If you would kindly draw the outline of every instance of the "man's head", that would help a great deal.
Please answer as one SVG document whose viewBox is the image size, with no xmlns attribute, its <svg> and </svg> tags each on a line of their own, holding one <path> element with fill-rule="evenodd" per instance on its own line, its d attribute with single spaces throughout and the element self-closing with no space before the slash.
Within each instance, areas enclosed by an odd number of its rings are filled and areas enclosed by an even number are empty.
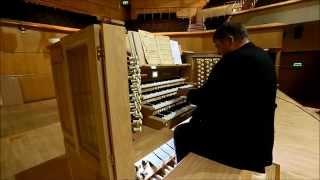
<svg viewBox="0 0 320 180">
<path fill-rule="evenodd" d="M 218 50 L 218 53 L 223 55 L 227 53 L 231 52 L 239 48 L 243 45 L 249 41 L 248 38 L 248 34 L 246 28 L 242 25 L 238 23 L 225 23 L 216 30 L 213 36 L 213 40 Z"/>
</svg>

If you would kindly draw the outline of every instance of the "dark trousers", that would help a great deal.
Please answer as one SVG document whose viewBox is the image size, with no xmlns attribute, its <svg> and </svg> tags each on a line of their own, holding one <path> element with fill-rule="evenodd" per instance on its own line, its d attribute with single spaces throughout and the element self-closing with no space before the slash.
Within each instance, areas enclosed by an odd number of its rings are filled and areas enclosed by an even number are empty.
<svg viewBox="0 0 320 180">
<path fill-rule="evenodd" d="M 212 149 L 208 147 L 208 142 L 206 142 L 206 137 L 203 132 L 199 128 L 194 126 L 193 127 L 191 123 L 187 123 L 179 125 L 175 128 L 174 133 L 174 139 L 176 150 L 177 162 L 181 161 L 188 153 L 192 152 L 205 157 L 211 156 L 210 149 Z"/>
<path fill-rule="evenodd" d="M 210 133 L 206 134 L 207 129 L 199 126 L 195 125 L 191 123 L 185 123 L 185 124 L 178 125 L 174 131 L 174 139 L 176 151 L 177 162 L 181 161 L 187 154 L 191 152 L 207 158 L 218 162 L 226 165 L 241 169 L 245 169 L 263 173 L 265 172 L 264 167 L 259 164 L 252 164 L 251 162 L 257 160 L 249 158 L 245 160 L 242 159 L 238 160 L 240 156 L 232 151 L 237 151 L 237 149 L 232 149 L 228 148 L 221 152 L 216 150 L 214 143 L 218 139 L 212 140 Z"/>
</svg>

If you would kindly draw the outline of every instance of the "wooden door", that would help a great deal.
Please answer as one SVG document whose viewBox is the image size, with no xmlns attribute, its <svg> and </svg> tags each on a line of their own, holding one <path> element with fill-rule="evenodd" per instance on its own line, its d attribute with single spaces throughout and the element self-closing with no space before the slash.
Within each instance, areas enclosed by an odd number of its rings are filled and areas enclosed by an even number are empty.
<svg viewBox="0 0 320 180">
<path fill-rule="evenodd" d="M 125 27 L 106 24 L 102 24 L 101 39 L 103 46 L 100 46 L 104 53 L 103 66 L 102 66 L 104 74 L 103 78 L 105 87 L 107 114 L 109 122 L 109 128 L 111 136 L 112 151 L 114 155 L 114 160 L 116 179 L 134 179 L 134 153 L 132 140 L 131 123 L 129 100 L 128 74 L 127 59 L 127 52 L 126 32 Z"/>
<path fill-rule="evenodd" d="M 60 43 L 56 45 L 51 50 L 56 91 L 57 91 L 57 98 L 62 127 L 65 140 L 66 152 L 68 158 L 72 176 L 74 180 L 98 179 L 105 180 L 117 179 L 116 175 L 113 150 L 111 140 L 111 134 L 109 124 L 108 113 L 105 100 L 105 90 L 103 78 L 102 63 L 101 58 L 98 58 L 98 51 L 100 44 L 100 25 L 93 25 L 73 34 L 63 38 Z"/>
</svg>

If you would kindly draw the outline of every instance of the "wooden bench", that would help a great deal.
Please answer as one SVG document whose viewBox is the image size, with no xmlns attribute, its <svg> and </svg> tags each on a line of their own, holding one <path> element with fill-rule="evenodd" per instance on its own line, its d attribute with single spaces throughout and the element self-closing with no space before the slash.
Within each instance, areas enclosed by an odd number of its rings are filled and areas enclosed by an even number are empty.
<svg viewBox="0 0 320 180">
<path fill-rule="evenodd" d="M 233 168 L 211 160 L 205 158 L 195 154 L 190 153 L 182 160 L 172 172 L 168 174 L 168 176 L 164 179 L 169 180 L 186 179 L 195 180 L 199 179 L 203 180 L 207 179 L 214 180 L 257 180 L 280 180 L 280 165 L 274 164 L 266 168 L 266 176 L 263 178 L 254 172 Z"/>
</svg>

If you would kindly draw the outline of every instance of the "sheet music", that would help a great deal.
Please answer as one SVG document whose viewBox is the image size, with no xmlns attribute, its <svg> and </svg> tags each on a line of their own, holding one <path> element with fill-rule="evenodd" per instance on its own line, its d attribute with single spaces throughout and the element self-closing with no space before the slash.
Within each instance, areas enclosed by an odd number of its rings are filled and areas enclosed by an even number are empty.
<svg viewBox="0 0 320 180">
<path fill-rule="evenodd" d="M 156 41 L 157 43 L 159 55 L 161 60 L 161 64 L 174 64 L 171 52 L 170 43 L 170 38 L 167 36 L 155 36 Z"/>
<path fill-rule="evenodd" d="M 130 46 L 131 52 L 134 56 L 138 58 L 139 65 L 142 65 L 147 64 L 145 58 L 142 46 L 140 39 L 139 33 L 134 31 L 128 31 L 128 41 Z"/>
<path fill-rule="evenodd" d="M 142 65 L 147 64 L 145 57 L 145 55 L 143 49 L 141 40 L 138 32 L 133 32 L 133 38 L 137 54 L 137 55 L 139 59 L 139 64 Z"/>
<path fill-rule="evenodd" d="M 140 30 L 139 29 L 139 34 L 145 56 L 146 60 L 148 64 L 159 64 L 161 63 L 161 59 L 159 55 L 158 47 L 156 42 L 155 37 L 152 33 Z"/>
<path fill-rule="evenodd" d="M 182 64 L 181 55 L 181 53 L 178 42 L 173 40 L 170 40 L 170 44 L 173 60 L 175 65 L 176 64 Z"/>
<path fill-rule="evenodd" d="M 127 40 L 128 52 L 132 53 L 130 54 L 135 54 L 136 51 L 135 48 L 132 33 L 133 35 L 133 31 L 129 31 L 128 33 Z"/>
</svg>

